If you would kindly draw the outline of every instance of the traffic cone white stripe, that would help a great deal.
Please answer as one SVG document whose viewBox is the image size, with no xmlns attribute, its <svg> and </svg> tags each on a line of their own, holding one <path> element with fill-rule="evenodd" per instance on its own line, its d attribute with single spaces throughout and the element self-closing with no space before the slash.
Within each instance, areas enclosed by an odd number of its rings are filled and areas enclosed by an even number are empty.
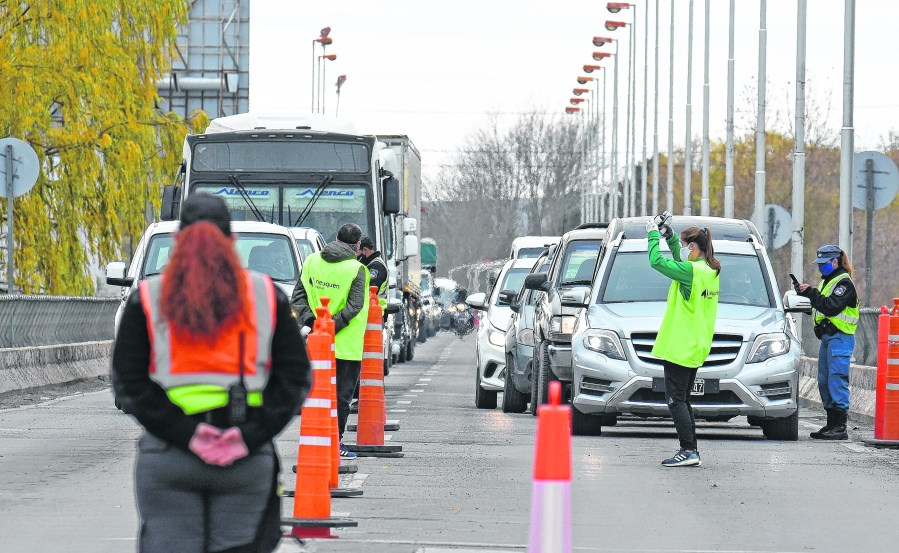
<svg viewBox="0 0 899 553">
<path fill-rule="evenodd" d="M 314 361 L 310 361 L 311 369 L 314 370 L 331 370 L 331 365 L 330 361 L 312 360 Z"/>
<path fill-rule="evenodd" d="M 300 445 L 315 446 L 323 446 L 330 447 L 332 442 L 330 437 L 306 436 L 301 436 L 299 442 Z"/>
<path fill-rule="evenodd" d="M 383 380 L 373 379 L 360 379 L 360 385 L 369 386 L 383 387 L 384 385 Z"/>
<path fill-rule="evenodd" d="M 307 398 L 303 404 L 303 407 L 316 408 L 322 408 L 331 409 L 331 403 L 330 399 L 311 398 L 307 397 Z"/>
<path fill-rule="evenodd" d="M 570 507 L 571 485 L 569 481 L 535 481 L 533 486 L 530 546 L 527 553 L 568 553 L 572 552 L 570 521 Z"/>
</svg>

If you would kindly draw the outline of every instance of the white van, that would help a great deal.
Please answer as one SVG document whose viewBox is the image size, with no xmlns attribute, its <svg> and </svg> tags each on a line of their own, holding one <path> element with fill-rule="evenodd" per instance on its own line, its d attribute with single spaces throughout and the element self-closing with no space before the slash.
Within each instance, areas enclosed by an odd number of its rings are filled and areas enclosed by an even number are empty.
<svg viewBox="0 0 899 553">
<path fill-rule="evenodd" d="M 512 243 L 510 254 L 510 259 L 520 259 L 531 258 L 535 259 L 539 257 L 543 251 L 547 249 L 550 245 L 558 244 L 559 240 L 559 236 L 526 236 L 515 238 Z"/>
</svg>

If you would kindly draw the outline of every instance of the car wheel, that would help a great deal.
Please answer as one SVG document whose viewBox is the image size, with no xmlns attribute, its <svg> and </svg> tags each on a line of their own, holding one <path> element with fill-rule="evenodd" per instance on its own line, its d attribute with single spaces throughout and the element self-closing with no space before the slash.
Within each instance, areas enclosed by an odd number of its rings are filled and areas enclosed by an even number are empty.
<svg viewBox="0 0 899 553">
<path fill-rule="evenodd" d="M 418 343 L 424 343 L 429 335 L 429 332 L 426 323 L 422 323 L 419 327 L 419 332 L 417 338 Z"/>
<path fill-rule="evenodd" d="M 603 414 L 599 416 L 601 426 L 605 426 L 612 427 L 617 425 L 618 419 L 618 414 Z"/>
<path fill-rule="evenodd" d="M 765 420 L 762 427 L 764 436 L 770 440 L 785 441 L 798 441 L 798 408 L 795 413 L 786 418 L 769 420 Z"/>
<path fill-rule="evenodd" d="M 512 366 L 513 360 L 512 356 L 507 356 L 502 406 L 503 413 L 522 413 L 527 409 L 528 401 L 528 396 L 520 392 L 515 388 L 510 371 Z"/>
<path fill-rule="evenodd" d="M 428 325 L 428 329 L 427 333 L 428 337 L 434 337 L 437 333 L 437 326 L 436 324 L 432 322 L 432 323 Z"/>
<path fill-rule="evenodd" d="M 530 396 L 531 414 L 535 417 L 537 414 L 538 401 L 537 386 L 537 377 L 536 368 L 540 363 L 535 364 L 535 360 L 532 358 L 531 365 L 531 384 L 530 388 L 531 392 Z"/>
<path fill-rule="evenodd" d="M 397 359 L 397 363 L 403 363 L 407 361 L 406 355 L 408 342 L 403 342 L 400 347 L 399 352 Z"/>
<path fill-rule="evenodd" d="M 497 392 L 491 392 L 483 389 L 480 384 L 480 377 L 478 368 L 475 372 L 476 379 L 475 404 L 478 409 L 495 409 L 497 405 Z"/>
<path fill-rule="evenodd" d="M 597 436 L 601 435 L 602 429 L 602 416 L 590 415 L 582 413 L 577 407 L 572 406 L 571 411 L 572 419 L 572 434 L 580 436 Z"/>
<path fill-rule="evenodd" d="M 390 372 L 390 368 L 392 363 L 392 355 L 389 354 L 384 358 L 383 363 L 383 372 L 384 376 L 388 376 Z"/>
<path fill-rule="evenodd" d="M 761 417 L 753 416 L 747 416 L 747 421 L 750 426 L 761 427 L 763 426 L 764 421 Z"/>
<path fill-rule="evenodd" d="M 550 368 L 550 361 L 548 351 L 548 345 L 545 341 L 540 344 L 540 362 L 537 367 L 537 404 L 542 405 L 548 403 L 548 388 L 549 384 L 554 378 Z"/>
</svg>

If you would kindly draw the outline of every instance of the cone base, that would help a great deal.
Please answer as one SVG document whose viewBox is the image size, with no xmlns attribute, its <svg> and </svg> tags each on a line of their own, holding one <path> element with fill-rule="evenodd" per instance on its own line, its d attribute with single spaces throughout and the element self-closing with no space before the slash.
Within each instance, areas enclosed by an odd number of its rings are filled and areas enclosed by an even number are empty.
<svg viewBox="0 0 899 553">
<path fill-rule="evenodd" d="M 387 420 L 384 425 L 384 431 L 397 431 L 400 429 L 400 425 L 399 421 L 395 420 Z M 358 429 L 358 425 L 354 423 L 348 423 L 346 429 L 347 431 L 356 432 Z"/>
<path fill-rule="evenodd" d="M 360 456 L 366 456 L 367 453 L 398 453 L 402 451 L 402 445 L 369 445 L 349 444 L 345 444 L 346 449 Z"/>
<path fill-rule="evenodd" d="M 282 518 L 280 522 L 281 526 L 289 527 L 293 528 L 290 533 L 296 537 L 320 537 L 309 535 L 309 532 L 313 532 L 319 530 L 325 530 L 327 535 L 321 537 L 331 537 L 328 530 L 332 528 L 339 528 L 358 527 L 358 521 L 346 518 L 333 517 L 331 518 L 310 519 L 294 518 Z M 298 531 L 304 533 L 304 535 L 297 535 Z"/>
<path fill-rule="evenodd" d="M 345 498 L 362 496 L 364 492 L 360 489 L 342 488 L 339 487 L 330 489 L 330 494 L 331 498 Z M 294 497 L 294 490 L 283 490 L 281 494 L 282 497 Z"/>
<path fill-rule="evenodd" d="M 899 440 L 868 439 L 863 441 L 864 444 L 869 446 L 881 448 L 899 448 Z"/>
<path fill-rule="evenodd" d="M 358 468 L 356 465 L 348 464 L 341 464 L 338 468 L 338 474 L 353 474 L 358 472 Z M 293 472 L 297 473 L 297 468 L 295 464 L 292 468 Z"/>
</svg>

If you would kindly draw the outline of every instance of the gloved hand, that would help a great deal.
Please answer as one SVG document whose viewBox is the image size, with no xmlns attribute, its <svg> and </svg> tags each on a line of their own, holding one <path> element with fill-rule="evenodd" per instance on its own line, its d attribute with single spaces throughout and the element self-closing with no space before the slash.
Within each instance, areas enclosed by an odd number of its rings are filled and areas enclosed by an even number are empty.
<svg viewBox="0 0 899 553">
<path fill-rule="evenodd" d="M 216 446 L 219 440 L 222 435 L 222 431 L 215 427 L 205 423 L 199 423 L 196 428 L 194 433 L 189 443 L 189 450 L 205 461 L 205 456 L 209 454 Z"/>
<path fill-rule="evenodd" d="M 240 430 L 236 427 L 231 427 L 223 432 L 212 450 L 202 457 L 206 463 L 224 467 L 230 465 L 234 462 L 248 455 L 248 449 L 242 437 Z"/>
<path fill-rule="evenodd" d="M 674 235 L 673 230 L 669 224 L 666 222 L 660 225 L 659 230 L 661 235 L 666 241 Z"/>
<path fill-rule="evenodd" d="M 312 329 L 308 326 L 304 325 L 300 330 L 301 336 L 305 338 L 309 335 Z"/>
<path fill-rule="evenodd" d="M 647 235 L 652 231 L 658 231 L 659 229 L 657 224 L 655 220 L 653 219 L 649 219 L 646 224 L 645 228 Z"/>
</svg>

